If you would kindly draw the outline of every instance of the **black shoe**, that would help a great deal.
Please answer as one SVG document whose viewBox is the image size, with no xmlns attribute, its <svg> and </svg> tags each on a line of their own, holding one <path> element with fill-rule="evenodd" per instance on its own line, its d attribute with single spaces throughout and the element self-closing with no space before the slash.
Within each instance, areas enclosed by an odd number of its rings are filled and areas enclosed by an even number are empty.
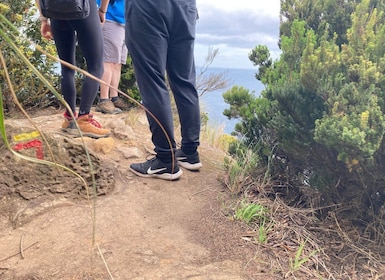
<svg viewBox="0 0 385 280">
<path fill-rule="evenodd" d="M 180 178 L 183 172 L 179 167 L 177 162 L 174 162 L 174 167 L 172 163 L 163 163 L 159 158 L 155 157 L 142 163 L 135 163 L 130 165 L 130 170 L 137 175 L 143 177 L 152 178 L 150 177 L 157 178 L 167 180 L 176 180 Z"/>
<path fill-rule="evenodd" d="M 194 171 L 198 170 L 202 167 L 202 163 L 200 161 L 198 152 L 193 153 L 195 154 L 190 155 L 186 155 L 181 149 L 177 149 L 175 153 L 175 156 L 177 161 L 179 165 L 189 170 Z"/>
</svg>

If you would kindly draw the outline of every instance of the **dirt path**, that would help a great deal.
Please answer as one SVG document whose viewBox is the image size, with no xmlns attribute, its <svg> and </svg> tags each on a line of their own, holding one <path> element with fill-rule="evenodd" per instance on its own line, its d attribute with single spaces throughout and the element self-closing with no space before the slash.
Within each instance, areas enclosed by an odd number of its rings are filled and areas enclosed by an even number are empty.
<svg viewBox="0 0 385 280">
<path fill-rule="evenodd" d="M 105 166 L 113 171 L 115 185 L 112 192 L 104 196 L 98 196 L 96 203 L 95 246 L 92 246 L 93 234 L 92 203 L 85 200 L 75 201 L 63 198 L 59 200 L 45 202 L 45 210 L 36 215 L 30 221 L 12 228 L 8 218 L 2 214 L 0 226 L 0 279 L 30 280 L 37 279 L 118 279 L 122 280 L 205 279 L 261 279 L 251 277 L 257 273 L 256 263 L 252 261 L 255 249 L 242 240 L 243 227 L 223 214 L 223 206 L 227 193 L 216 177 L 222 173 L 222 165 L 224 153 L 202 142 L 200 149 L 201 159 L 204 166 L 200 172 L 190 172 L 185 170 L 182 178 L 177 182 L 140 178 L 127 171 L 129 163 L 144 158 L 128 158 L 122 154 L 122 148 L 138 145 L 144 156 L 146 150 L 151 150 L 148 131 L 143 116 L 134 128 L 135 134 L 131 139 L 115 139 L 113 151 L 98 154 L 104 162 Z M 39 118 L 38 122 L 44 124 L 44 129 L 56 131 L 62 116 L 58 115 Z M 126 118 L 122 115 L 114 116 L 95 115 L 105 124 L 113 118 Z M 31 203 L 27 203 L 17 211 L 33 211 Z"/>
</svg>

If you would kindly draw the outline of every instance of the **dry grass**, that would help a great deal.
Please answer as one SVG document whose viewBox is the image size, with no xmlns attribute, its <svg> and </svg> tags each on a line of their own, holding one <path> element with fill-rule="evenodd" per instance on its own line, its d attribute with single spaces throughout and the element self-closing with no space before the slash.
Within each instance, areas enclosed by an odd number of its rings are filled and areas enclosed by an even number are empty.
<svg viewBox="0 0 385 280">
<path fill-rule="evenodd" d="M 249 262 L 247 266 L 253 266 L 254 263 L 267 263 L 266 267 L 270 267 L 269 273 L 278 279 L 333 279 L 338 280 L 385 279 L 385 253 L 383 249 L 385 234 L 384 228 L 385 220 L 364 227 L 357 225 L 343 214 L 347 211 L 339 206 L 317 208 L 307 202 L 318 195 L 315 191 L 308 191 L 304 192 L 299 188 L 287 184 L 267 182 L 261 179 L 248 184 L 242 194 L 242 198 L 265 207 L 269 209 L 269 222 L 263 225 L 256 223 L 249 225 L 249 231 L 245 233 L 242 239 L 255 246 L 256 257 Z M 266 238 L 264 242 L 260 243 L 260 227 L 264 227 Z M 329 213 L 322 220 L 320 216 L 321 211 Z M 370 238 L 368 231 L 375 232 Z M 379 230 L 374 231 L 373 226 Z M 255 279 L 259 279 L 257 274 Z"/>
<path fill-rule="evenodd" d="M 142 115 L 143 109 L 138 107 L 136 108 L 131 108 L 125 115 L 125 121 L 126 125 L 133 127 L 138 124 L 139 119 Z"/>
<path fill-rule="evenodd" d="M 232 136 L 224 133 L 224 129 L 225 125 L 224 124 L 220 125 L 212 125 L 208 124 L 204 126 L 203 125 L 201 132 L 201 140 L 206 143 L 207 143 L 216 148 L 218 148 L 224 151 L 227 151 L 230 143 L 237 140 Z"/>
</svg>

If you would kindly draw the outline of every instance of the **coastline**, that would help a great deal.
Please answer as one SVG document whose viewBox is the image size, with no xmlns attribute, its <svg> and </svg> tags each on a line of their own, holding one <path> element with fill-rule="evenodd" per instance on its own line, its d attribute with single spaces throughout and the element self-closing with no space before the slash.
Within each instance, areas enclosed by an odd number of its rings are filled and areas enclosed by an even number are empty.
<svg viewBox="0 0 385 280">
<path fill-rule="evenodd" d="M 256 69 L 248 69 L 226 68 L 212 68 L 208 68 L 208 69 L 205 75 L 221 73 L 225 73 L 229 81 L 228 87 L 224 89 L 205 93 L 200 99 L 202 110 L 208 114 L 209 119 L 208 123 L 213 126 L 224 126 L 224 133 L 229 134 L 233 131 L 234 127 L 238 120 L 234 119 L 229 120 L 226 116 L 223 115 L 223 111 L 230 107 L 224 100 L 222 95 L 234 86 L 241 86 L 247 89 L 256 96 L 259 96 L 264 87 L 262 83 L 255 78 Z M 198 74 L 201 67 L 196 67 Z"/>
</svg>

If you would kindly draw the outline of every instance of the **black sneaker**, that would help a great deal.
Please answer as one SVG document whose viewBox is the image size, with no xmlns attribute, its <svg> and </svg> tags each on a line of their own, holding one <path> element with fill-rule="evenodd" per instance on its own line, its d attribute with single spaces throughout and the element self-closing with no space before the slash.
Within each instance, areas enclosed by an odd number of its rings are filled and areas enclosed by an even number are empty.
<svg viewBox="0 0 385 280">
<path fill-rule="evenodd" d="M 130 170 L 135 174 L 142 177 L 152 178 L 150 177 L 157 178 L 167 180 L 176 180 L 180 178 L 183 172 L 179 167 L 177 162 L 174 163 L 174 167 L 172 163 L 167 164 L 162 162 L 161 160 L 155 157 L 142 163 L 135 163 L 130 165 Z"/>
<path fill-rule="evenodd" d="M 186 155 L 181 149 L 177 149 L 175 153 L 175 156 L 177 161 L 179 165 L 189 170 L 194 171 L 198 170 L 202 167 L 202 163 L 200 161 L 198 152 L 193 153 L 195 154 L 190 155 Z"/>
</svg>

